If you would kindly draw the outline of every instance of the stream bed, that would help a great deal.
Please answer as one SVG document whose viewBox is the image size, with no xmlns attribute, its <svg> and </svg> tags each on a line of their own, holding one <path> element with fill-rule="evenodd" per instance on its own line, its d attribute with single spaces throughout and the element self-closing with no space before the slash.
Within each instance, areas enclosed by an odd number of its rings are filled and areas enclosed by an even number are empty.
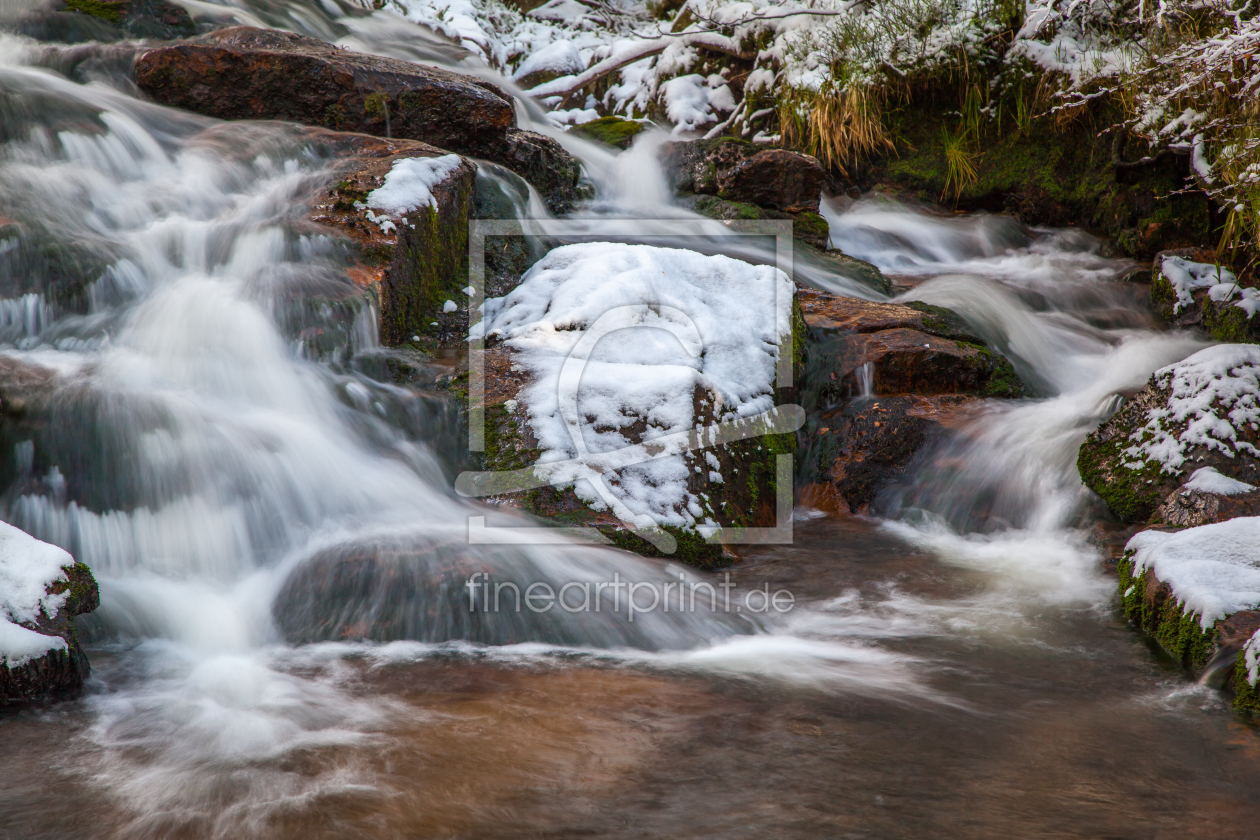
<svg viewBox="0 0 1260 840">
<path fill-rule="evenodd" d="M 0 838 L 421 838 L 454 837 L 1252 838 L 1260 811 L 1260 739 L 1217 689 L 1191 684 L 1118 616 L 1114 580 L 1084 536 L 1102 511 L 1075 472 L 1082 438 L 1157 369 L 1204 346 L 1198 337 L 1155 330 L 1142 287 L 1119 281 L 1129 265 L 1081 230 L 1029 230 L 1006 216 L 946 214 L 873 197 L 824 201 L 834 245 L 895 277 L 899 297 L 956 308 L 988 343 L 1007 354 L 1033 393 L 1024 400 L 992 403 L 904 484 L 881 496 L 868 517 L 797 509 L 792 544 L 747 547 L 729 573 L 737 595 L 789 590 L 793 608 L 747 621 L 710 612 L 646 616 L 636 628 L 589 616 L 530 642 L 496 647 L 457 641 L 284 645 L 272 622 L 271 603 L 287 574 L 326 547 L 394 539 L 438 547 L 462 538 L 479 508 L 454 494 L 450 419 L 428 401 L 372 377 L 355 360 L 379 351 L 371 311 L 353 321 L 342 355 L 312 354 L 292 328 L 289 300 L 349 283 L 337 243 L 302 221 L 331 167 L 292 126 L 222 123 L 137 100 L 114 46 L 51 49 L 0 34 L 0 197 L 4 209 L 55 247 L 0 244 L 5 282 L 0 328 L 4 354 L 49 368 L 75 385 L 38 449 L 18 438 L 2 517 L 88 562 L 101 584 L 102 608 L 83 626 L 94 674 L 81 700 L 0 714 Z M 574 219 L 642 223 L 642 240 L 669 247 L 671 219 L 703 222 L 669 197 L 648 135 L 622 155 L 568 138 L 597 193 Z M 501 572 L 560 582 L 579 567 L 651 582 L 673 579 L 672 565 L 582 545 L 484 549 L 478 559 Z M 309 31 L 366 49 L 469 69 L 418 28 L 382 14 L 339 21 L 314 3 L 301 8 Z M 881 295 L 805 262 L 796 279 L 837 294 Z M 87 283 L 80 307 L 59 307 L 58 297 L 76 279 Z M 522 124 L 565 139 L 522 105 Z M 280 4 L 259 3 L 251 14 L 276 23 Z M 732 257 L 765 258 L 754 246 L 730 244 Z M 721 251 L 720 223 L 704 248 Z"/>
</svg>

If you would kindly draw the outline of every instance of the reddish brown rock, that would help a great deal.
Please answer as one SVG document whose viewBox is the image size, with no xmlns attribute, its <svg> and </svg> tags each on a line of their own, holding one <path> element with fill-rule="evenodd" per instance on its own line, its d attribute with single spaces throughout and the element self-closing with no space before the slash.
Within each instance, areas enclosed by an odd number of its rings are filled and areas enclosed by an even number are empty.
<svg viewBox="0 0 1260 840">
<path fill-rule="evenodd" d="M 881 331 L 838 336 L 825 344 L 826 358 L 822 366 L 815 367 L 814 375 L 825 377 L 820 392 L 824 399 L 843 398 L 864 395 L 886 395 L 908 393 L 924 395 L 963 394 L 997 397 L 1013 397 L 1022 395 L 1022 385 L 1005 359 L 983 347 L 954 341 L 907 328 L 895 328 Z"/>
<path fill-rule="evenodd" d="M 134 66 L 136 84 L 158 102 L 222 119 L 284 120 L 341 131 L 411 139 L 502 163 L 535 184 L 554 211 L 569 209 L 575 199 L 579 165 L 557 143 L 540 135 L 516 130 L 513 100 L 490 82 L 433 67 L 341 49 L 313 38 L 287 32 L 237 26 L 215 32 L 193 42 L 158 48 L 140 55 Z"/>
<path fill-rule="evenodd" d="M 417 336 L 439 337 L 462 332 L 467 312 L 444 313 L 445 300 L 465 301 L 462 289 L 467 285 L 468 223 L 476 174 L 476 166 L 465 160 L 449 177 L 431 188 L 437 207 L 422 207 L 408 214 L 391 227 L 368 219 L 367 195 L 381 186 L 394 164 L 403 159 L 437 157 L 448 153 L 423 143 L 409 140 L 387 140 L 366 135 L 316 131 L 312 138 L 346 156 L 336 171 L 330 188 L 316 201 L 309 218 L 319 224 L 333 227 L 357 243 L 358 260 L 349 272 L 356 283 L 375 292 L 380 302 L 381 338 L 385 344 L 402 344 Z"/>
<path fill-rule="evenodd" d="M 900 395 L 869 400 L 854 400 L 820 416 L 807 459 L 817 465 L 810 497 L 823 500 L 830 508 L 858 512 L 867 511 L 881 489 L 904 478 L 908 466 L 919 451 L 963 425 L 979 407 L 980 402 L 972 397 L 960 395 L 921 396 L 917 395 Z"/>
</svg>

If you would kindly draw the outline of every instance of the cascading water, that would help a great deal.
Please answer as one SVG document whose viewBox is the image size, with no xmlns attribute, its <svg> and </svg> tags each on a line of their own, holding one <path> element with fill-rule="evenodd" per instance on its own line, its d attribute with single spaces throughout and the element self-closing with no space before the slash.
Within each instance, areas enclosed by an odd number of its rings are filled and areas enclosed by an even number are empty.
<svg viewBox="0 0 1260 840">
<path fill-rule="evenodd" d="M 787 618 L 762 622 L 719 612 L 572 613 L 519 623 L 520 616 L 469 616 L 464 581 L 476 570 L 509 581 L 673 580 L 689 571 L 589 546 L 467 546 L 468 515 L 497 515 L 459 501 L 450 490 L 457 421 L 443 403 L 368 376 L 379 354 L 373 309 L 345 276 L 342 244 L 304 223 L 305 209 L 330 172 L 330 154 L 292 125 L 219 123 L 138 101 L 125 80 L 131 45 L 54 47 L 0 35 L 0 337 L 7 355 L 53 372 L 48 423 L 3 442 L 11 451 L 4 517 L 93 566 L 104 602 L 90 623 L 97 677 L 68 736 L 36 717 L 15 725 L 10 743 L 38 742 L 3 790 L 23 792 L 0 815 L 28 836 L 63 836 L 67 824 L 52 803 L 78 796 L 104 815 L 86 836 L 508 836 L 522 805 L 497 786 L 575 785 L 624 822 L 592 820 L 610 837 L 652 809 L 608 804 L 598 785 L 628 770 L 581 765 L 582 784 L 565 779 L 557 741 L 599 737 L 638 760 L 675 736 L 658 718 L 711 726 L 702 708 L 774 722 L 759 750 L 816 737 L 837 706 L 859 708 L 898 744 L 854 724 L 846 741 L 871 746 L 883 767 L 901 766 L 906 732 L 928 715 L 949 733 L 998 716 L 972 684 L 969 655 L 981 639 L 1021 673 L 1012 651 L 1076 650 L 1068 627 L 1100 632 L 1109 590 L 1078 530 L 1093 505 L 1074 472 L 1080 439 L 1156 368 L 1194 350 L 1193 338 L 1154 333 L 1136 289 L 1115 281 L 1125 266 L 1080 232 L 1028 230 L 1001 216 L 944 217 L 872 199 L 824 204 L 835 245 L 897 277 L 906 298 L 952 307 L 1013 361 L 1035 398 L 988 410 L 878 504 L 885 532 L 803 523 L 800 545 L 765 549 L 746 574 L 799 585 L 803 604 Z M 607 222 L 638 221 L 638 240 L 771 263 L 765 239 L 741 238 L 673 203 L 655 157 L 665 134 L 650 131 L 623 155 L 568 136 L 522 104 L 521 124 L 554 137 L 583 160 L 596 197 L 575 214 L 597 238 Z M 289 27 L 357 49 L 499 78 L 455 47 L 390 13 L 350 10 L 323 4 L 187 5 L 218 20 Z M 326 560 L 362 556 L 404 583 L 365 595 L 354 617 L 393 628 L 392 644 L 318 644 L 325 608 L 317 588 L 285 585 Z M 638 716 L 644 738 L 585 709 L 584 701 L 640 710 L 636 679 L 664 698 Z M 806 256 L 796 262 L 797 279 L 844 295 L 881 296 Z M 485 164 L 481 181 L 525 217 L 545 217 L 536 193 L 514 196 L 520 184 Z M 20 787 L 42 751 L 57 751 L 58 781 L 46 792 Z M 753 823 L 687 820 L 685 834 L 729 836 Z M 965 573 L 947 584 L 908 543 L 927 547 Z M 751 791 L 750 763 L 719 753 L 716 766 Z M 572 815 L 528 810 L 534 833 L 571 824 Z M 712 236 L 678 236 L 675 219 L 711 226 Z M 705 749 L 698 767 L 678 757 L 679 773 L 712 777 Z M 867 809 L 884 795 L 850 778 Z M 859 570 L 836 546 L 853 546 L 872 570 Z M 476 699 L 511 681 L 511 701 Z M 497 817 L 471 823 L 465 812 L 486 805 Z M 805 826 L 800 837 L 835 832 L 831 823 Z M 746 805 L 717 793 L 734 815 Z M 809 763 L 791 772 L 824 779 Z"/>
</svg>

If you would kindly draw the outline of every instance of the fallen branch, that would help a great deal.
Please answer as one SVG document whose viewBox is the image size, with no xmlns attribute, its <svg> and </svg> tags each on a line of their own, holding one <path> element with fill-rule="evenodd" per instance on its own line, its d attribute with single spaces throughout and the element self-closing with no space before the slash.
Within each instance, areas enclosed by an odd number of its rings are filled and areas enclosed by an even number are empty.
<svg viewBox="0 0 1260 840">
<path fill-rule="evenodd" d="M 580 74 L 561 77 L 531 88 L 526 93 L 533 98 L 556 96 L 568 97 L 601 78 L 638 61 L 661 53 L 675 41 L 663 34 L 661 38 L 642 41 L 638 44 L 598 62 Z M 704 32 L 673 36 L 687 45 L 747 60 L 755 59 L 755 54 L 742 52 L 733 40 L 717 33 Z"/>
</svg>

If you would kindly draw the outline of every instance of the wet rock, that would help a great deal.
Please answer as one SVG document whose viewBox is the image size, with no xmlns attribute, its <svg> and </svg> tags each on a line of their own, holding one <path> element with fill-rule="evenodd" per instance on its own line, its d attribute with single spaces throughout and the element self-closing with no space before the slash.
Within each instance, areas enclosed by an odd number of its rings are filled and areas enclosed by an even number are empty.
<svg viewBox="0 0 1260 840">
<path fill-rule="evenodd" d="M 1179 528 L 1189 528 L 1239 517 L 1260 515 L 1260 489 L 1235 495 L 1227 495 L 1190 488 L 1183 485 L 1168 496 L 1151 517 L 1151 523 Z"/>
<path fill-rule="evenodd" d="M 465 539 L 413 538 L 366 540 L 329 547 L 300 562 L 288 575 L 272 603 L 272 616 L 284 639 L 293 645 L 330 641 L 387 641 L 408 640 L 434 643 L 460 640 L 489 645 L 535 642 L 586 647 L 631 647 L 652 650 L 670 643 L 671 629 L 692 626 L 721 634 L 747 633 L 752 626 L 733 617 L 707 613 L 638 614 L 633 623 L 597 593 L 601 609 L 531 609 L 523 597 L 531 585 L 549 587 L 554 594 L 573 578 L 560 576 L 567 568 L 548 565 L 554 553 L 545 556 L 508 547 L 470 546 Z M 623 580 L 645 575 L 649 567 L 628 565 L 625 555 L 594 556 L 589 552 L 582 557 L 583 580 L 612 580 L 615 569 Z M 569 593 L 565 605 L 578 605 L 577 593 Z"/>
<path fill-rule="evenodd" d="M 727 200 L 754 204 L 787 212 L 817 212 L 825 175 L 817 160 L 807 155 L 730 138 L 678 142 L 668 145 L 663 153 L 663 163 L 673 188 L 677 191 L 716 196 Z"/>
<path fill-rule="evenodd" d="M 534 182 L 554 210 L 566 210 L 575 199 L 579 164 L 551 139 L 516 129 L 512 99 L 491 83 L 434 67 L 341 49 L 321 41 L 294 33 L 237 26 L 207 35 L 197 41 L 150 50 L 137 59 L 133 73 L 138 87 L 161 103 L 224 119 L 278 119 L 343 131 L 417 140 L 442 148 L 498 161 Z"/>
<path fill-rule="evenodd" d="M 95 610 L 99 605 L 99 590 L 90 570 L 86 565 L 71 561 L 63 567 L 64 577 L 51 583 L 45 591 L 51 596 L 66 594 L 61 606 L 51 616 L 42 610 L 36 620 L 17 622 L 20 626 L 39 634 L 64 640 L 66 645 L 12 666 L 0 656 L 0 705 L 73 697 L 80 693 L 90 672 L 90 665 L 80 645 L 72 621 L 75 617 Z"/>
<path fill-rule="evenodd" d="M 684 196 L 684 201 L 696 212 L 714 219 L 729 221 L 780 220 L 793 222 L 792 233 L 795 238 L 817 250 L 820 254 L 827 251 L 829 239 L 829 226 L 822 216 L 812 211 L 788 213 L 747 203 L 728 200 L 709 195 Z M 826 252 L 830 254 L 837 254 L 840 252 Z"/>
<path fill-rule="evenodd" d="M 167 40 L 190 37 L 195 34 L 195 26 L 187 10 L 167 0 L 65 0 L 27 14 L 18 21 L 16 28 L 19 33 L 39 40 L 78 43 L 89 41 L 109 42 L 125 38 Z"/>
<path fill-rule="evenodd" d="M 568 212 L 579 198 L 580 163 L 560 146 L 557 141 L 534 132 L 512 128 L 502 138 L 483 142 L 467 151 L 496 162 L 519 174 L 539 191 L 550 210 L 558 214 Z"/>
<path fill-rule="evenodd" d="M 616 148 L 627 149 L 644 128 L 644 123 L 615 116 L 606 116 L 576 126 L 571 129 L 571 134 L 593 140 Z"/>
<path fill-rule="evenodd" d="M 814 466 L 806 478 L 809 485 L 805 491 L 815 505 L 846 512 L 865 512 L 882 489 L 905 479 L 917 454 L 959 428 L 980 407 L 980 401 L 973 397 L 958 394 L 931 396 L 904 394 L 873 399 L 853 400 L 811 419 L 812 432 L 805 462 Z"/>
<path fill-rule="evenodd" d="M 365 135 L 315 131 L 313 139 L 345 155 L 327 192 L 317 200 L 309 216 L 314 223 L 334 227 L 357 244 L 357 260 L 349 272 L 357 284 L 378 296 L 380 304 L 380 336 L 383 343 L 395 345 L 412 341 L 414 336 L 443 339 L 466 332 L 468 229 L 477 167 L 465 160 L 430 189 L 435 206 L 422 206 L 399 218 L 367 207 L 368 194 L 381 187 L 395 165 L 407 159 L 433 159 L 445 155 L 444 151 L 416 141 L 383 139 Z M 455 312 L 444 312 L 446 300 L 459 302 Z"/>
<path fill-rule="evenodd" d="M 984 347 L 952 341 L 912 329 L 897 328 L 837 337 L 828 344 L 829 378 L 836 394 L 857 395 L 863 392 L 862 377 L 868 377 L 867 393 L 878 395 L 909 393 L 928 395 L 945 394 L 967 394 L 992 397 L 1017 397 L 1023 394 L 1022 384 L 1008 361 Z"/>
<path fill-rule="evenodd" d="M 840 333 L 868 333 L 894 329 L 911 329 L 959 342 L 983 346 L 987 343 L 971 329 L 963 319 L 950 309 L 916 301 L 901 303 L 875 302 L 802 288 L 797 291 L 805 323 L 811 330 Z"/>
<path fill-rule="evenodd" d="M 1198 469 L 1209 466 L 1230 478 L 1260 487 L 1260 459 L 1253 448 L 1260 444 L 1260 428 L 1257 423 L 1240 420 L 1255 402 L 1244 381 L 1238 390 L 1217 388 L 1222 376 L 1234 379 L 1237 373 L 1246 378 L 1253 364 L 1232 365 L 1251 357 L 1260 365 L 1260 350 L 1255 351 L 1248 345 L 1217 345 L 1155 373 L 1149 382 L 1110 418 L 1087 436 L 1078 454 L 1078 469 L 1084 483 L 1101 497 L 1118 517 L 1127 522 L 1143 522 Z M 1220 438 L 1206 430 L 1205 421 L 1213 428 L 1221 429 L 1221 417 L 1231 431 Z M 1158 458 L 1149 447 L 1163 445 L 1166 456 Z"/>
</svg>

